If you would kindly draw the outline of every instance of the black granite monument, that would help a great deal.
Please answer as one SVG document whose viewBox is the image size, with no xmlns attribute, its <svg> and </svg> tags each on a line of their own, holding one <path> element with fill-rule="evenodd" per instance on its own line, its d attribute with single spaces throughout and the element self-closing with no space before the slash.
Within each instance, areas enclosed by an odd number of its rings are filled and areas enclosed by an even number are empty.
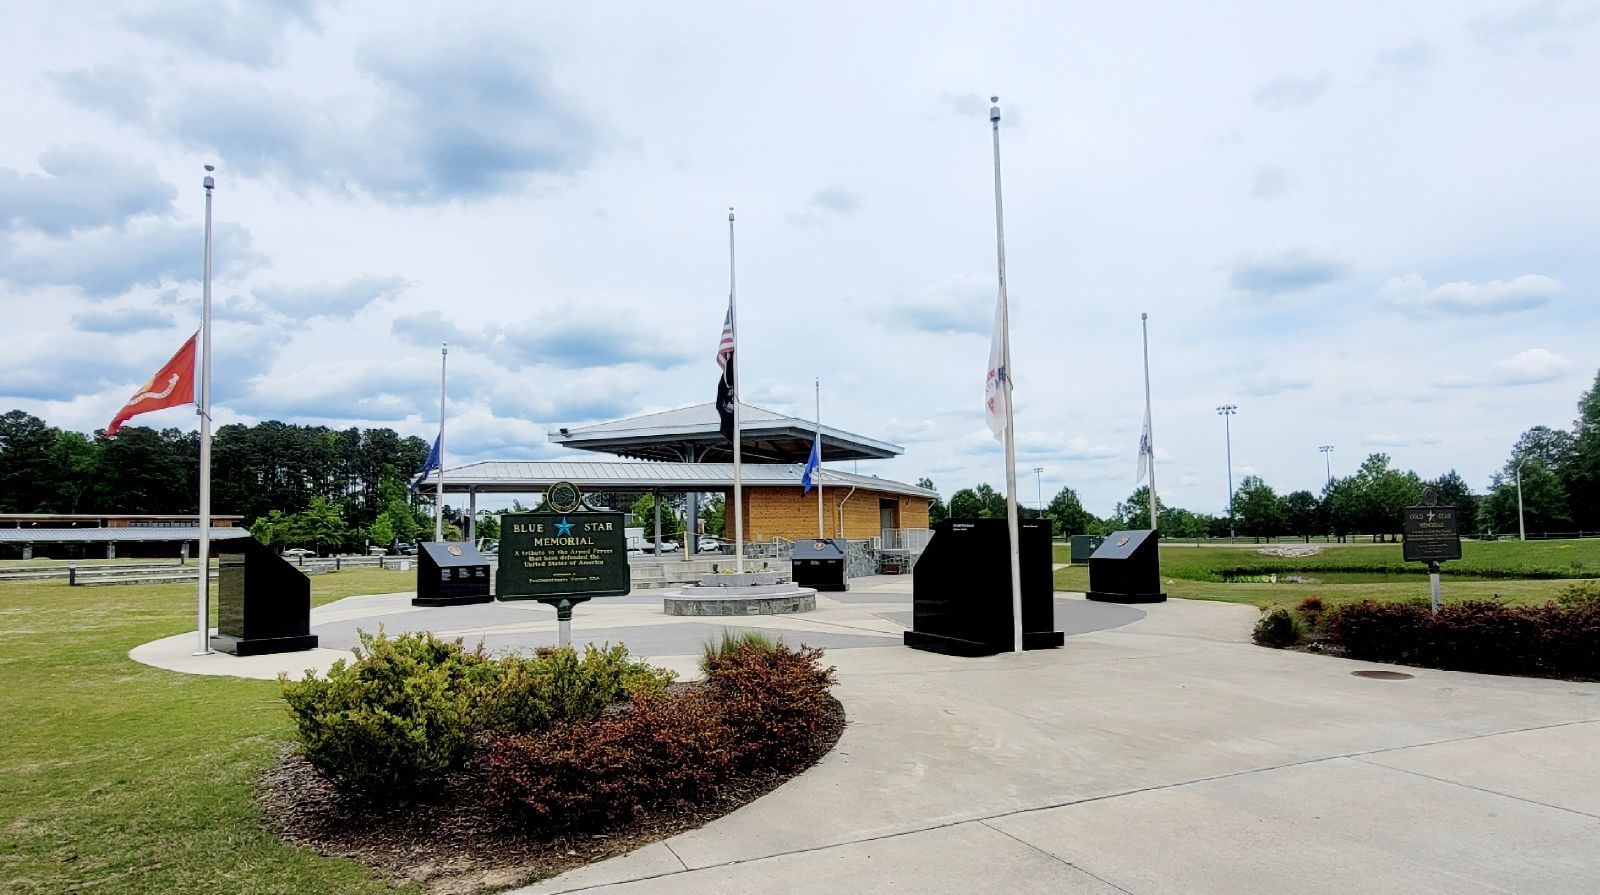
<svg viewBox="0 0 1600 895">
<path fill-rule="evenodd" d="M 933 536 L 913 568 L 913 627 L 903 635 L 906 646 L 959 656 L 985 656 L 1013 650 L 1013 628 L 1009 544 L 1007 519 L 949 519 L 936 524 Z M 1019 523 L 1023 643 L 1024 650 L 1058 647 L 1064 643 L 1064 635 L 1054 630 L 1050 521 L 1022 519 Z"/>
<path fill-rule="evenodd" d="M 412 601 L 413 606 L 445 606 L 487 603 L 493 600 L 490 589 L 491 580 L 489 561 L 470 543 L 428 543 L 421 544 L 422 550 L 418 557 L 416 597 Z"/>
<path fill-rule="evenodd" d="M 792 561 L 792 580 L 795 585 L 823 591 L 848 591 L 846 572 L 846 541 L 842 539 L 819 539 L 796 539 Z"/>
<path fill-rule="evenodd" d="M 309 633 L 310 594 L 308 577 L 251 536 L 211 542 L 219 560 L 218 605 L 218 633 L 210 637 L 210 645 L 214 650 L 238 656 L 258 655 L 314 649 L 319 639 Z"/>
<path fill-rule="evenodd" d="M 1089 600 L 1124 603 L 1152 603 L 1166 601 L 1166 595 L 1161 592 L 1157 533 L 1152 530 L 1113 531 L 1089 558 L 1090 589 L 1086 595 Z"/>
</svg>

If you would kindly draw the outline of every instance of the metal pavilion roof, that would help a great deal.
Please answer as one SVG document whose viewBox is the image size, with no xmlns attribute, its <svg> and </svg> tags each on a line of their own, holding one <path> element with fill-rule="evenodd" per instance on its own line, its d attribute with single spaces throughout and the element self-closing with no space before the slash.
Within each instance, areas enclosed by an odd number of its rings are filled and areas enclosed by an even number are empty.
<svg viewBox="0 0 1600 895">
<path fill-rule="evenodd" d="M 733 484 L 732 463 L 699 463 L 612 461 L 483 461 L 445 470 L 444 491 L 451 493 L 537 493 L 558 482 L 567 481 L 589 490 L 623 491 L 648 490 L 707 492 L 729 490 Z M 872 476 L 823 468 L 820 475 L 824 488 L 851 487 L 909 496 L 935 498 L 938 493 L 918 486 Z M 803 464 L 748 464 L 743 467 L 742 481 L 745 486 L 781 486 L 799 488 Z M 431 473 L 418 487 L 425 492 L 437 486 L 437 473 Z"/>
<path fill-rule="evenodd" d="M 0 543 L 84 543 L 179 542 L 199 539 L 200 527 L 195 526 L 142 526 L 79 528 L 0 528 Z M 240 527 L 212 527 L 209 532 L 212 540 L 223 540 L 250 536 L 250 530 Z"/>
<path fill-rule="evenodd" d="M 720 462 L 731 460 L 731 446 L 721 434 L 718 414 L 712 403 L 707 403 L 581 427 L 562 428 L 548 434 L 549 441 L 566 447 L 646 460 L 681 461 L 691 456 L 702 461 Z M 744 462 L 753 465 L 803 462 L 810 454 L 812 439 L 819 429 L 814 422 L 741 403 L 741 445 Z M 885 459 L 905 453 L 903 447 L 823 425 L 821 431 L 824 461 L 871 459 Z"/>
</svg>

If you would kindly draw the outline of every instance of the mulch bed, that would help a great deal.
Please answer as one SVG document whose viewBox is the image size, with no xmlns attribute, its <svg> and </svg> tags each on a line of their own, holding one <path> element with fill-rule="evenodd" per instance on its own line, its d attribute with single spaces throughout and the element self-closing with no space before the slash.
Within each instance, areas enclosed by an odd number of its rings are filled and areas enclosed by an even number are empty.
<svg viewBox="0 0 1600 895">
<path fill-rule="evenodd" d="M 289 751 L 258 783 L 257 798 L 268 824 L 286 840 L 310 847 L 322 854 L 356 860 L 386 879 L 414 883 L 433 895 L 474 895 L 531 883 L 589 863 L 613 857 L 703 825 L 762 796 L 815 763 L 835 745 L 845 726 L 844 708 L 834 699 L 827 724 L 813 741 L 810 756 L 795 768 L 761 773 L 731 780 L 721 786 L 715 797 L 699 804 L 665 805 L 626 824 L 597 833 L 530 831 L 516 826 L 484 803 L 482 776 L 472 768 L 451 777 L 436 795 L 402 804 L 378 806 L 338 796 L 333 785 L 301 757 Z"/>
</svg>

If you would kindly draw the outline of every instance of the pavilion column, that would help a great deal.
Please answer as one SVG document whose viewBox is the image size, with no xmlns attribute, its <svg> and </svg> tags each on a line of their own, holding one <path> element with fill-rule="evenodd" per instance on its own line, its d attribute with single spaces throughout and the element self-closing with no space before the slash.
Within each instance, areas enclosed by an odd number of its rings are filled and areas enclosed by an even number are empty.
<svg viewBox="0 0 1600 895">
<path fill-rule="evenodd" d="M 653 497 L 654 517 L 654 555 L 658 558 L 661 554 L 661 540 L 662 536 L 661 519 L 661 493 L 659 488 L 652 492 Z"/>
<path fill-rule="evenodd" d="M 29 560 L 33 559 L 33 545 L 30 541 L 29 543 L 24 543 L 22 547 L 22 560 Z"/>
<path fill-rule="evenodd" d="M 116 546 L 115 542 L 108 542 L 106 550 L 106 559 L 116 559 Z"/>
<path fill-rule="evenodd" d="M 476 489 L 469 489 L 469 508 L 466 535 L 466 539 L 469 543 L 476 544 L 476 527 L 477 523 L 476 516 Z"/>
</svg>

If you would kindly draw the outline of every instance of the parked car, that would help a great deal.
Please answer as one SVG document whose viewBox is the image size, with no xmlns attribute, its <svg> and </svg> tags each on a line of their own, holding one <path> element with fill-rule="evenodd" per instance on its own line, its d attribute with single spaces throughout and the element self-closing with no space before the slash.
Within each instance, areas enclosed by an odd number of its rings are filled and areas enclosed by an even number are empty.
<svg viewBox="0 0 1600 895">
<path fill-rule="evenodd" d="M 704 553 L 728 553 L 732 552 L 733 547 L 730 543 L 715 537 L 701 537 L 697 544 L 697 552 Z"/>
<path fill-rule="evenodd" d="M 380 556 L 384 555 L 389 551 L 383 545 L 370 545 L 367 552 L 369 556 Z"/>
<path fill-rule="evenodd" d="M 296 547 L 283 551 L 285 556 L 301 557 L 316 556 L 315 551 L 304 548 Z"/>
<path fill-rule="evenodd" d="M 669 540 L 662 540 L 660 547 L 660 553 L 664 555 L 678 552 L 681 548 L 677 542 Z M 655 552 L 654 542 L 652 540 L 645 549 L 648 552 Z"/>
</svg>

